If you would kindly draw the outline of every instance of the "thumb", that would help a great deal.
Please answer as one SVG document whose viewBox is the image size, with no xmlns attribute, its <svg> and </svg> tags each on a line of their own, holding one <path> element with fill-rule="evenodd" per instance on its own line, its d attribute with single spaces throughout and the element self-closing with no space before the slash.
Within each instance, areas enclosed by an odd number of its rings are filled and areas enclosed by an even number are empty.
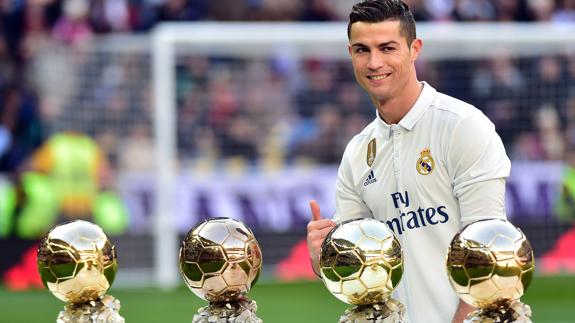
<svg viewBox="0 0 575 323">
<path fill-rule="evenodd" d="M 320 208 L 318 204 L 315 200 L 311 200 L 309 203 L 311 209 L 312 215 L 312 221 L 314 221 L 321 220 L 322 218 L 320 211 Z"/>
</svg>

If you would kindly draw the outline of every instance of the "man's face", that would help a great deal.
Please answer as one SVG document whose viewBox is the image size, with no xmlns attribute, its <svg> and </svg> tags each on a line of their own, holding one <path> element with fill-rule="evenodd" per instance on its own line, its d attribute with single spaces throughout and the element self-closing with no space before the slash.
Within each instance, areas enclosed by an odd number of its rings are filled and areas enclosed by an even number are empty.
<svg viewBox="0 0 575 323">
<path fill-rule="evenodd" d="M 401 90 L 415 73 L 414 62 L 418 55 L 421 48 L 421 41 L 418 39 L 409 44 L 404 36 L 400 32 L 400 22 L 395 20 L 374 23 L 358 22 L 351 25 L 349 50 L 351 57 L 355 76 L 358 82 L 369 94 L 372 98 L 382 102 L 400 95 Z"/>
</svg>

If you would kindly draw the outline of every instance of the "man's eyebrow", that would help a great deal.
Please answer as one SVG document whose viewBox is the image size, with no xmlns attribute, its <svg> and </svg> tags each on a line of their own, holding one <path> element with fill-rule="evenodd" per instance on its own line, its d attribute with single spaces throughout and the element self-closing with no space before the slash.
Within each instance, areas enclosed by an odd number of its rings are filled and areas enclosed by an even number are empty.
<svg viewBox="0 0 575 323">
<path fill-rule="evenodd" d="M 397 45 L 398 43 L 397 41 L 393 40 L 390 41 L 378 44 L 377 47 L 385 47 L 391 45 Z M 368 46 L 360 42 L 356 42 L 358 43 L 354 43 L 350 46 L 355 47 L 368 47 Z"/>
<path fill-rule="evenodd" d="M 398 41 L 392 40 L 391 41 L 379 44 L 378 47 L 385 47 L 391 45 L 396 45 L 400 43 L 396 42 Z"/>
</svg>

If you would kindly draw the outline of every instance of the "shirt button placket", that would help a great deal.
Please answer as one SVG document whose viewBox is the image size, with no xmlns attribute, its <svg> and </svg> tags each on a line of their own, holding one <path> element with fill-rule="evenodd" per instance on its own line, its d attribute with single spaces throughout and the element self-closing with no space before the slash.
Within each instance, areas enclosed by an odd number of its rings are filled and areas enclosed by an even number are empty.
<svg viewBox="0 0 575 323">
<path fill-rule="evenodd" d="M 393 145 L 393 154 L 394 174 L 397 181 L 399 178 L 401 166 L 400 161 L 400 143 L 401 139 L 400 134 L 401 134 L 399 128 L 398 130 L 395 124 L 393 127 L 392 125 Z"/>
</svg>

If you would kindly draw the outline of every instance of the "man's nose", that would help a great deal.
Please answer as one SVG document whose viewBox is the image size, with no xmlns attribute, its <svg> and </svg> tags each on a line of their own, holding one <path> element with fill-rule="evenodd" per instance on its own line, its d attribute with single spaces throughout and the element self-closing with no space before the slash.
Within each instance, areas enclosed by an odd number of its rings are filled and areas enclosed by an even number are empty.
<svg viewBox="0 0 575 323">
<path fill-rule="evenodd" d="M 371 70 L 376 70 L 382 67 L 383 63 L 383 58 L 381 54 L 376 51 L 373 51 L 370 55 L 367 67 Z"/>
</svg>

